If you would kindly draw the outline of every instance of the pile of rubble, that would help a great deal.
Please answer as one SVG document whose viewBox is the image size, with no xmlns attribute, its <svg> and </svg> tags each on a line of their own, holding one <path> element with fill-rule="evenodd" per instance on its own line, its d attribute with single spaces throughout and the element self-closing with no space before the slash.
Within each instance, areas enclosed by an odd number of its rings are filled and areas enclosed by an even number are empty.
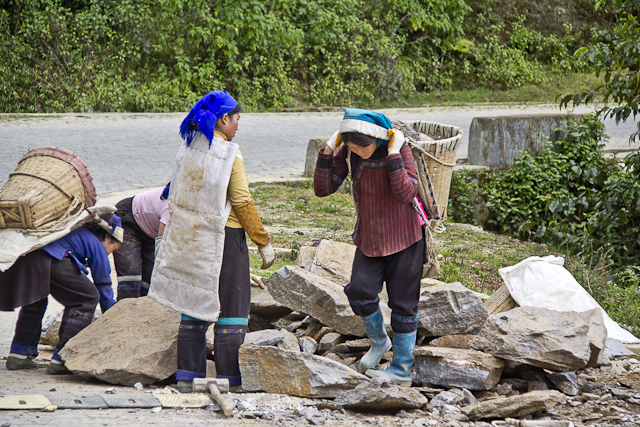
<svg viewBox="0 0 640 427">
<path fill-rule="evenodd" d="M 415 352 L 414 387 L 398 387 L 364 376 L 358 361 L 370 347 L 361 319 L 353 314 L 342 288 L 349 280 L 355 247 L 324 240 L 317 247 L 302 247 L 295 265 L 281 268 L 265 281 L 267 290 L 252 288 L 252 306 L 248 333 L 239 355 L 244 391 L 296 396 L 306 402 L 315 402 L 311 408 L 293 410 L 286 417 L 326 420 L 343 417 L 351 411 L 403 411 L 405 418 L 438 421 L 466 422 L 511 417 L 546 417 L 594 422 L 639 423 L 640 403 L 640 363 L 635 359 L 611 362 L 606 354 L 607 338 L 601 312 L 596 309 L 580 313 L 521 307 L 490 315 L 482 296 L 457 283 L 431 282 L 431 286 L 424 287 L 420 296 L 418 341 Z M 176 337 L 180 314 L 147 298 L 122 301 L 67 344 L 61 355 L 71 370 L 117 384 L 148 384 L 165 379 L 175 372 Z M 251 418 L 268 412 L 238 403 L 236 416 Z M 379 370 L 387 368 L 393 353 L 384 354 Z M 389 333 L 390 309 L 381 302 Z M 238 395 L 240 402 L 256 399 Z"/>
</svg>

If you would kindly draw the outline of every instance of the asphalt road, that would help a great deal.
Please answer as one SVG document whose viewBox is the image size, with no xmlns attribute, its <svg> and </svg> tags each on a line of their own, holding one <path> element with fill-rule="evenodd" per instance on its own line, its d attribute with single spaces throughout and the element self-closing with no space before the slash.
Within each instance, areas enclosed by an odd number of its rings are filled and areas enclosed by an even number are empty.
<svg viewBox="0 0 640 427">
<path fill-rule="evenodd" d="M 87 165 L 92 174 L 99 195 L 115 192 L 164 185 L 171 177 L 175 153 L 181 141 L 177 130 L 186 113 L 158 114 L 129 114 L 108 113 L 104 114 L 22 115 L 0 114 L 0 185 L 5 182 L 21 157 L 30 149 L 41 146 L 60 146 L 75 152 Z M 311 112 L 307 113 L 242 113 L 239 129 L 234 141 L 239 144 L 244 155 L 248 174 L 253 181 L 264 179 L 294 178 L 302 175 L 308 140 L 315 137 L 329 136 L 336 130 L 342 117 L 342 112 Z M 463 130 L 463 138 L 457 158 L 467 158 L 469 125 L 474 117 L 532 114 L 551 114 L 559 112 L 557 105 L 477 105 L 461 107 L 439 107 L 380 110 L 393 119 L 433 121 L 458 126 Z M 636 126 L 631 122 L 617 126 L 611 121 L 607 121 L 607 131 L 610 136 L 609 148 L 629 149 L 628 138 Z M 585 113 L 593 109 L 581 106 L 574 113 Z"/>
</svg>

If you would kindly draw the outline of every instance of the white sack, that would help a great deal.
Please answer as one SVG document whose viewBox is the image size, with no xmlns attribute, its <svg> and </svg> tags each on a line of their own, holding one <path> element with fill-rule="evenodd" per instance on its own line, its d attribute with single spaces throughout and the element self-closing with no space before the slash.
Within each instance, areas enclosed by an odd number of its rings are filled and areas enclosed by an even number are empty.
<svg viewBox="0 0 640 427">
<path fill-rule="evenodd" d="M 598 307 L 602 312 L 605 326 L 607 330 L 608 337 L 617 339 L 625 343 L 640 343 L 640 340 L 614 322 L 591 296 L 564 267 L 564 258 L 550 255 L 542 258 L 538 257 L 530 257 L 513 266 L 498 269 L 513 299 L 521 306 L 544 308 L 559 311 L 569 311 L 582 312 Z"/>
<path fill-rule="evenodd" d="M 155 262 L 149 296 L 160 303 L 189 316 L 205 321 L 215 322 L 219 314 L 218 284 L 223 254 L 225 233 L 224 229 L 231 207 L 226 201 L 227 189 L 233 163 L 238 151 L 238 144 L 214 138 L 209 148 L 209 141 L 200 133 L 192 142 L 190 148 L 183 142 L 177 153 L 169 196 L 169 207 L 170 215 Z"/>
<path fill-rule="evenodd" d="M 112 213 L 116 211 L 115 206 L 108 205 L 92 206 L 84 210 L 76 217 L 72 219 L 66 224 L 64 229 L 52 233 L 45 236 L 32 235 L 29 230 L 14 228 L 0 229 L 0 272 L 4 272 L 12 266 L 19 257 L 33 251 L 43 247 L 65 236 L 83 224 L 89 221 L 91 216 L 90 212 L 99 214 L 106 213 Z"/>
</svg>

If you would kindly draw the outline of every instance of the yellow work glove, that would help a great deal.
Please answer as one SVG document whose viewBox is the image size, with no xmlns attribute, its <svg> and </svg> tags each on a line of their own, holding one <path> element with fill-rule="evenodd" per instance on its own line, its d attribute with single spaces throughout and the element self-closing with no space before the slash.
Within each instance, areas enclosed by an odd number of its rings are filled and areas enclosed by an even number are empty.
<svg viewBox="0 0 640 427">
<path fill-rule="evenodd" d="M 391 137 L 388 146 L 388 155 L 394 154 L 398 154 L 400 152 L 401 148 L 404 144 L 405 138 L 403 134 L 400 130 L 394 129 L 388 129 L 388 133 Z"/>
</svg>

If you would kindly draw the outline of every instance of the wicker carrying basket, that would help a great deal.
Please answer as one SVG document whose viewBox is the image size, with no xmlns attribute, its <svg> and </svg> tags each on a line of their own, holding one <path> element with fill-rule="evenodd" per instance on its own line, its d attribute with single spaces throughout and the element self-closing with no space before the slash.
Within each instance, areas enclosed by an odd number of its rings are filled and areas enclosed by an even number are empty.
<svg viewBox="0 0 640 427">
<path fill-rule="evenodd" d="M 425 121 L 405 121 L 406 125 L 410 126 L 417 131 L 434 139 L 434 141 L 420 141 L 416 143 L 418 149 L 413 148 L 416 167 L 426 158 L 426 166 L 434 189 L 434 193 L 443 222 L 446 218 L 448 201 L 453 170 L 456 160 L 456 153 L 462 138 L 462 130 L 455 126 Z M 425 183 L 421 179 L 419 191 L 425 191 Z"/>
<path fill-rule="evenodd" d="M 84 209 L 95 204 L 96 194 L 92 178 L 82 160 L 73 153 L 63 148 L 51 147 L 41 147 L 30 151 L 19 161 L 18 165 L 0 191 L 0 228 L 18 228 L 43 230 L 55 227 L 57 223 L 73 217 Z"/>
<path fill-rule="evenodd" d="M 487 309 L 489 315 L 503 312 L 508 311 L 519 306 L 516 301 L 512 298 L 508 289 L 504 284 L 496 291 L 492 295 L 484 304 Z"/>
</svg>

